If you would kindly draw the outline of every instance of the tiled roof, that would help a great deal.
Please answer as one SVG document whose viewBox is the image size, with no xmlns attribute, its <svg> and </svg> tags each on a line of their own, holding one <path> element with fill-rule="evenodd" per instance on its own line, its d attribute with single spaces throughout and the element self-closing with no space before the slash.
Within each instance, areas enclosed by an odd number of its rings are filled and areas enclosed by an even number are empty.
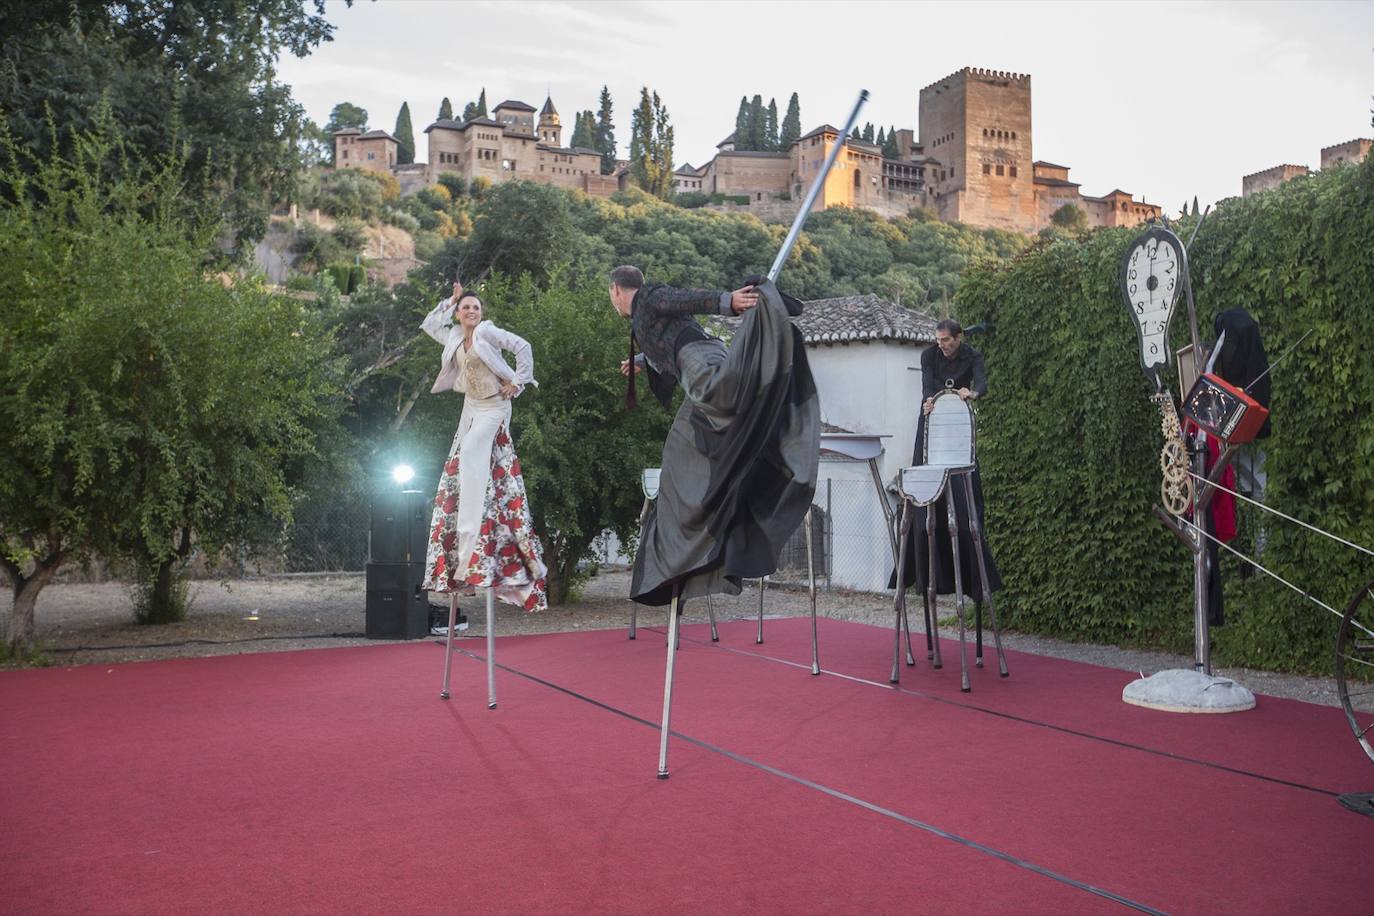
<svg viewBox="0 0 1374 916">
<path fill-rule="evenodd" d="M 335 136 L 344 135 L 361 134 L 362 132 L 359 128 L 353 127 L 348 127 L 333 132 Z"/>
<path fill-rule="evenodd" d="M 551 100 L 551 96 L 547 96 L 544 105 L 540 112 L 541 117 L 547 115 L 553 115 L 557 117 L 558 113 Z"/>
<path fill-rule="evenodd" d="M 836 343 L 891 340 L 901 342 L 926 343 L 934 342 L 937 320 L 929 316 L 882 299 L 873 293 L 808 301 L 802 315 L 791 320 L 801 332 L 806 343 Z M 713 317 L 706 323 L 720 330 L 734 331 L 741 319 L 737 318 Z"/>
<path fill-rule="evenodd" d="M 783 159 L 790 158 L 790 153 L 786 152 L 772 151 L 736 150 L 722 151 L 718 154 L 718 158 L 736 157 L 747 158 L 772 158 Z"/>
<path fill-rule="evenodd" d="M 361 135 L 360 139 L 387 139 L 400 144 L 397 139 L 386 131 L 379 129 L 373 129 Z"/>
<path fill-rule="evenodd" d="M 808 139 L 823 132 L 827 132 L 837 134 L 839 133 L 838 129 L 828 124 L 825 124 L 799 137 L 797 142 Z"/>
<path fill-rule="evenodd" d="M 490 110 L 497 111 L 504 109 L 526 111 L 533 112 L 537 111 L 534 107 L 522 101 L 514 100 L 505 100 Z"/>
<path fill-rule="evenodd" d="M 1036 176 L 1033 180 L 1034 184 L 1058 187 L 1079 187 L 1082 186 L 1078 183 L 1061 179 L 1041 176 Z"/>
<path fill-rule="evenodd" d="M 1037 160 L 1033 162 L 1033 166 L 1039 166 L 1048 168 L 1068 170 L 1069 167 L 1052 163 L 1042 160 Z"/>
</svg>

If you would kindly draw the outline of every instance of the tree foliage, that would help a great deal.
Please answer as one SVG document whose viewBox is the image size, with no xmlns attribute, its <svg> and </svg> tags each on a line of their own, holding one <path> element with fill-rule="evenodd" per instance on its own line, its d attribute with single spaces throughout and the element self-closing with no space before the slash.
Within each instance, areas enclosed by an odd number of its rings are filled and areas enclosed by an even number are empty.
<svg viewBox="0 0 1374 916">
<path fill-rule="evenodd" d="M 108 107 L 99 134 L 78 136 L 41 160 L 28 157 L 7 132 L 2 139 L 6 161 L 0 171 L 0 303 L 0 425 L 7 439 L 0 451 L 0 562 L 16 593 L 7 635 L 10 652 L 22 656 L 33 649 L 33 609 L 39 592 L 62 563 L 95 550 L 107 558 L 130 557 L 146 569 L 171 568 L 190 551 L 265 540 L 290 516 L 289 467 L 312 452 L 315 425 L 329 417 L 331 346 L 302 305 L 245 282 L 227 284 L 206 274 L 204 258 L 218 229 L 215 221 L 190 222 L 185 214 L 182 161 L 168 158 L 151 171 L 134 160 L 130 149 L 112 141 Z"/>
<path fill-rule="evenodd" d="M 641 100 L 632 117 L 630 160 L 631 176 L 637 186 L 653 195 L 667 199 L 673 194 L 673 165 L 674 134 L 667 110 L 656 92 L 652 93 L 645 86 L 641 93 Z"/>
<path fill-rule="evenodd" d="M 306 118 L 287 87 L 274 78 L 279 56 L 286 52 L 302 58 L 331 36 L 334 27 L 325 20 L 325 0 L 259 0 L 253 3 L 227 3 L 216 0 L 116 0 L 106 3 L 79 3 L 66 0 L 39 0 L 0 5 L 0 107 L 20 145 L 44 154 L 55 141 L 61 153 L 70 153 L 70 136 L 93 129 L 102 97 L 111 105 L 131 155 L 149 160 L 168 155 L 184 143 L 187 193 L 220 207 L 235 235 L 246 240 L 262 236 L 271 206 L 293 193 Z M 48 131 L 48 117 L 63 130 Z"/>
<path fill-rule="evenodd" d="M 403 102 L 398 114 L 394 134 L 398 142 L 397 159 L 397 164 L 412 164 L 415 160 L 415 140 L 408 102 Z"/>
<path fill-rule="evenodd" d="M 1121 256 L 1137 230 L 1099 230 L 1083 239 L 1059 237 L 1004 265 L 966 272 L 957 300 L 961 320 L 994 323 L 997 331 L 979 342 L 989 365 L 991 395 L 980 411 L 980 456 L 989 512 L 986 526 L 1008 588 L 999 609 L 1016 628 L 1082 639 L 1125 642 L 1185 651 L 1192 641 L 1191 556 L 1149 513 L 1159 496 L 1159 418 L 1139 369 L 1135 333 L 1116 286 Z M 1374 326 L 1374 248 L 1374 160 L 1326 172 L 1248 198 L 1226 200 L 1201 228 L 1189 253 L 1200 327 L 1206 338 L 1218 311 L 1242 305 L 1259 321 L 1271 358 L 1309 330 L 1314 331 L 1272 374 L 1273 436 L 1252 447 L 1265 455 L 1264 503 L 1359 544 L 1374 544 L 1374 367 L 1362 329 Z M 1329 673 L 1336 618 L 1266 576 L 1240 577 L 1238 562 L 1222 555 L 1227 582 L 1227 626 L 1212 631 L 1213 656 L 1222 664 Z M 1348 549 L 1241 503 L 1240 549 L 1332 606 L 1341 607 L 1369 575 Z M 1178 347 L 1188 338 L 1185 306 L 1180 304 L 1171 329 Z M 1195 218 L 1180 227 L 1186 240 Z"/>
<path fill-rule="evenodd" d="M 602 154 L 601 174 L 606 175 L 613 174 L 616 168 L 617 148 L 614 130 L 612 101 L 608 88 L 603 86 L 599 101 L 596 123 L 594 148 Z"/>
<path fill-rule="evenodd" d="M 350 102 L 344 101 L 335 105 L 331 111 L 330 117 L 323 130 L 330 134 L 348 128 L 354 128 L 364 131 L 368 130 L 368 111 Z"/>
<path fill-rule="evenodd" d="M 800 111 L 798 95 L 794 91 L 789 100 L 787 110 L 779 130 L 779 150 L 790 150 L 792 145 L 801 135 L 801 128 Z"/>
<path fill-rule="evenodd" d="M 453 109 L 449 97 L 444 97 L 441 102 L 439 110 L 437 115 L 437 119 L 444 120 L 451 120 L 453 117 Z"/>
</svg>

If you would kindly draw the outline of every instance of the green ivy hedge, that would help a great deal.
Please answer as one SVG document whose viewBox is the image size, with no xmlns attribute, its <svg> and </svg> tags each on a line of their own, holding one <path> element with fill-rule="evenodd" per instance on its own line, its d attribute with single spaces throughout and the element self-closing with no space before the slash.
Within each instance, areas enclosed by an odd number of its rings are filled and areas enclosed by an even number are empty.
<svg viewBox="0 0 1374 916">
<path fill-rule="evenodd" d="M 1070 638 L 1154 647 L 1192 654 L 1191 555 L 1149 512 L 1158 499 L 1160 422 L 1138 363 L 1135 335 L 1117 286 L 1120 257 L 1138 230 L 1101 230 L 1083 239 L 1050 239 L 1009 262 L 967 270 L 955 302 L 964 323 L 990 322 L 995 331 L 971 340 L 986 355 L 992 396 L 980 407 L 979 452 L 987 496 L 989 537 L 1007 586 L 998 609 L 1016 629 Z M 1273 374 L 1273 436 L 1260 444 L 1267 476 L 1265 503 L 1362 545 L 1374 545 L 1374 224 L 1374 162 L 1303 177 L 1251 198 L 1226 200 L 1205 222 L 1189 252 L 1201 333 L 1209 341 L 1215 313 L 1235 305 L 1249 309 L 1261 326 L 1271 361 L 1309 329 L 1314 331 Z M 1223 554 L 1228 625 L 1212 631 L 1213 658 L 1218 664 L 1330 673 L 1337 618 L 1261 573 L 1243 577 L 1241 561 Z M 1374 577 L 1374 560 L 1241 503 L 1238 548 L 1342 611 L 1358 585 Z M 1186 308 L 1180 302 L 1172 327 L 1177 347 L 1187 342 Z M 1186 241 L 1196 220 L 1190 217 L 1178 231 Z"/>
</svg>

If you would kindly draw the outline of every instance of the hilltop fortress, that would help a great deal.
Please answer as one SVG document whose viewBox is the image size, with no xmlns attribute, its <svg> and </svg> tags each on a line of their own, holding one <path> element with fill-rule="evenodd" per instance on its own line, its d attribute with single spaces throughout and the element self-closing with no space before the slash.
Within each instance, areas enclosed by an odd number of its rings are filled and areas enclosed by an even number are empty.
<svg viewBox="0 0 1374 916">
<path fill-rule="evenodd" d="M 851 138 L 818 196 L 814 209 L 842 206 L 870 209 L 886 216 L 905 215 L 913 206 L 931 209 L 943 220 L 1030 233 L 1049 225 L 1053 213 L 1068 203 L 1084 211 L 1089 226 L 1132 226 L 1161 214 L 1160 206 L 1139 201 L 1119 188 L 1101 197 L 1085 196 L 1069 177 L 1069 167 L 1032 158 L 1031 76 L 966 67 L 920 90 L 917 129 L 897 129 L 898 157 L 888 159 L 878 145 Z M 600 155 L 592 149 L 561 147 L 561 121 L 550 98 L 539 112 L 523 101 L 505 100 L 492 110 L 493 117 L 468 121 L 438 120 L 428 126 L 428 165 L 395 166 L 395 139 L 383 131 L 346 130 L 335 133 L 336 167 L 387 169 L 412 180 L 433 183 L 443 171 L 498 182 L 521 179 L 573 188 L 604 197 L 624 186 L 628 177 L 623 168 L 615 175 L 600 175 Z M 803 135 L 784 152 L 736 151 L 732 135 L 717 146 L 717 154 L 703 166 L 682 165 L 675 173 L 676 190 L 707 194 L 715 208 L 754 213 L 766 221 L 790 221 L 830 149 L 844 138 L 828 123 Z"/>
</svg>

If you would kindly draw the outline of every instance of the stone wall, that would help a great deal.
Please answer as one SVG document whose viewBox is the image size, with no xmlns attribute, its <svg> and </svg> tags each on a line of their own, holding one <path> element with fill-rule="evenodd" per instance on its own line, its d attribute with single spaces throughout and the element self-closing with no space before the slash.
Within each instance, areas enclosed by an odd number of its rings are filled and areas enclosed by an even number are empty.
<svg viewBox="0 0 1374 916">
<path fill-rule="evenodd" d="M 1308 174 L 1309 170 L 1306 166 L 1289 164 L 1284 164 L 1244 176 L 1242 180 L 1242 196 L 1246 197 L 1277 186 L 1295 177 Z"/>
<path fill-rule="evenodd" d="M 1345 162 L 1358 163 L 1362 161 L 1374 145 L 1374 140 L 1361 138 L 1321 149 L 1321 169 L 1325 170 Z"/>
</svg>

